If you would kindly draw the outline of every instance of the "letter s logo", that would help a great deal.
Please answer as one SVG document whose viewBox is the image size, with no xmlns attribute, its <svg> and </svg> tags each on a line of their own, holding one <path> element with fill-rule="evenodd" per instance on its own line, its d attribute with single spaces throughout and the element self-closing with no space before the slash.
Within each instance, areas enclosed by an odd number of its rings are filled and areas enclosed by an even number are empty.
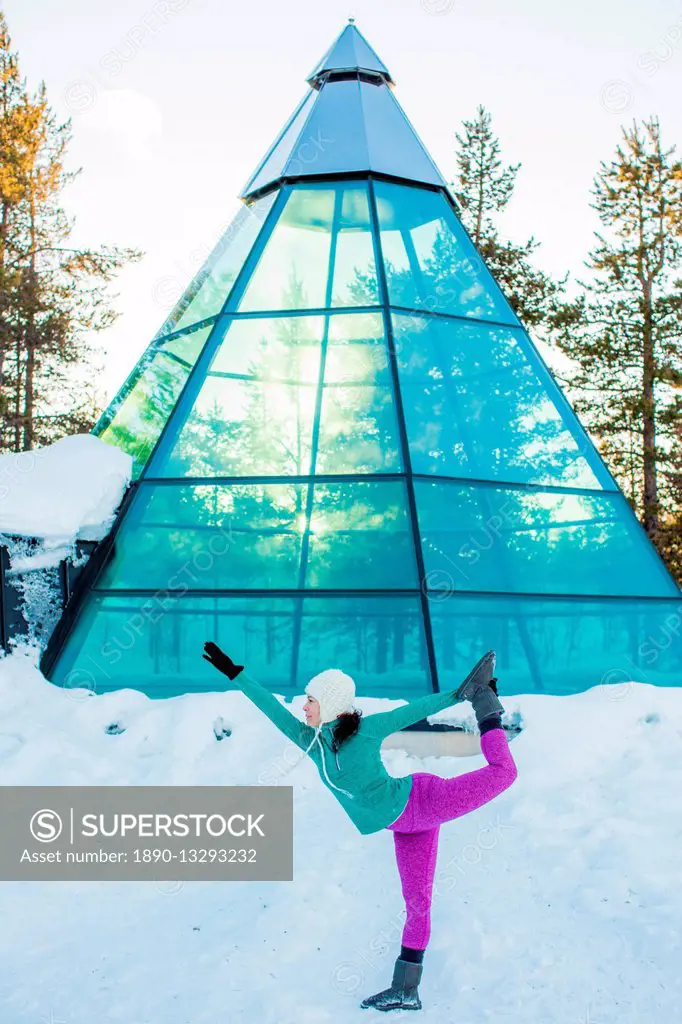
<svg viewBox="0 0 682 1024">
<path fill-rule="evenodd" d="M 60 816 L 55 812 L 49 809 L 42 809 L 33 815 L 30 822 L 30 829 L 31 833 L 36 840 L 44 843 L 51 842 L 57 839 L 62 831 L 63 825 Z"/>
</svg>

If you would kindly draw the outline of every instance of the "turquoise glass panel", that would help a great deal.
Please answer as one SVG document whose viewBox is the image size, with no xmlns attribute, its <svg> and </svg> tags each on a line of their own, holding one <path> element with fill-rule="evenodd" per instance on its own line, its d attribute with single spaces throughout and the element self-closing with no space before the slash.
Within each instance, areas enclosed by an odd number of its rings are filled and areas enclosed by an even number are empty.
<svg viewBox="0 0 682 1024">
<path fill-rule="evenodd" d="M 92 594 L 88 603 L 53 674 L 53 682 L 68 689 L 83 688 L 99 693 L 122 688 L 138 689 L 157 699 L 190 692 L 233 690 L 233 686 L 202 659 L 204 641 L 214 640 L 259 681 L 276 692 L 300 694 L 310 677 L 333 665 L 353 675 L 358 695 L 399 697 L 431 693 L 418 597 L 391 597 L 380 599 L 362 596 L 323 598 L 232 596 L 198 597 L 185 594 L 179 584 L 149 596 Z M 300 646 L 296 682 L 292 684 L 294 623 L 301 618 Z"/>
<path fill-rule="evenodd" d="M 455 595 L 447 599 L 444 592 L 429 602 L 440 688 L 456 687 L 483 653 L 492 647 L 497 653 L 496 673 L 500 678 L 503 694 L 513 694 L 540 691 L 555 694 L 567 694 L 602 686 L 604 699 L 620 700 L 630 694 L 633 681 L 678 687 L 682 681 L 682 646 L 678 638 L 682 615 L 682 597 L 665 601 L 583 598 L 573 600 L 510 596 L 473 596 Z"/>
<path fill-rule="evenodd" d="M 324 385 L 321 400 L 320 426 L 315 471 L 320 474 L 398 472 L 402 465 L 391 375 L 385 338 L 383 318 L 380 314 L 355 314 L 331 317 L 325 356 Z"/>
<path fill-rule="evenodd" d="M 298 661 L 297 692 L 302 692 L 308 680 L 323 667 L 335 666 L 350 674 L 355 681 L 358 695 L 406 698 L 431 692 L 420 603 L 418 597 L 371 597 L 359 595 L 348 597 L 305 598 L 302 603 L 301 637 Z"/>
<path fill-rule="evenodd" d="M 297 588 L 306 492 L 302 484 L 158 485 L 143 484 L 117 537 L 114 554 L 98 581 L 98 590 L 168 588 L 175 581 L 190 590 Z"/>
<path fill-rule="evenodd" d="M 370 221 L 368 194 L 365 186 L 341 186 L 337 201 L 338 223 L 334 223 L 333 232 L 334 243 L 331 306 L 377 305 L 379 301 L 376 266 Z"/>
<path fill-rule="evenodd" d="M 202 329 L 158 341 L 152 344 L 136 367 L 134 373 L 111 404 L 93 432 L 105 442 L 122 449 L 133 457 L 133 479 L 138 479 L 171 413 L 192 369 L 204 346 L 213 326 L 207 326 Z"/>
<path fill-rule="evenodd" d="M 405 589 L 418 587 L 413 537 L 408 512 L 406 489 L 403 481 L 361 482 L 343 483 L 315 483 L 313 493 L 313 502 L 309 534 L 309 550 L 305 583 L 306 587 L 329 589 Z"/>
<path fill-rule="evenodd" d="M 260 231 L 277 195 L 276 190 L 251 205 L 242 206 L 195 278 L 159 332 L 159 336 L 178 330 L 219 313 L 222 309 L 230 293 L 238 275 Z"/>
<path fill-rule="evenodd" d="M 596 495 L 577 492 L 554 492 L 487 485 L 415 481 L 415 492 L 427 585 L 463 591 L 494 591 L 511 593 L 650 596 L 675 596 L 677 590 L 651 545 L 634 520 L 623 496 L 612 494 Z"/>
<path fill-rule="evenodd" d="M 366 185 L 349 184 L 297 187 L 292 189 L 239 304 L 239 311 L 292 310 L 373 304 L 378 304 L 375 264 Z"/>
<path fill-rule="evenodd" d="M 290 317 L 237 320 L 232 322 L 213 360 L 186 422 L 174 423 L 150 470 L 150 476 L 191 477 L 277 475 L 301 475 L 310 472 L 312 433 L 319 376 L 324 317 Z"/>
<path fill-rule="evenodd" d="M 396 472 L 401 468 L 399 437 L 382 315 L 358 313 L 333 316 L 298 316 L 234 320 L 219 346 L 184 425 L 175 421 L 148 471 L 148 477 L 274 476 L 307 474 L 311 471 L 315 416 L 320 401 L 320 426 L 317 434 L 315 472 L 331 474 Z M 318 397 L 323 349 L 324 365 L 322 392 Z"/>
<path fill-rule="evenodd" d="M 404 482 L 311 483 L 157 484 L 150 482 L 141 488 L 117 537 L 114 553 L 98 580 L 97 589 L 145 589 L 167 586 L 170 579 L 183 578 L 187 589 L 296 589 L 299 585 L 302 535 L 307 532 L 306 588 L 341 589 L 403 589 L 417 586 L 414 554 Z M 306 509 L 309 486 L 314 489 L 309 531 Z"/>
<path fill-rule="evenodd" d="M 393 314 L 394 336 L 413 472 L 418 473 L 598 489 L 607 478 L 591 443 L 583 434 L 572 413 L 569 424 L 565 404 L 531 349 L 523 330 L 440 318 Z"/>
<path fill-rule="evenodd" d="M 235 689 L 226 678 L 202 659 L 204 642 L 212 639 L 248 668 L 253 677 L 276 692 L 283 692 L 290 686 L 293 626 L 297 602 L 294 598 L 246 597 L 188 597 L 179 583 L 150 596 L 92 594 L 52 675 L 53 682 L 68 689 L 85 688 L 99 693 L 122 688 L 139 689 L 152 698 L 166 698 L 183 693 Z"/>
<path fill-rule="evenodd" d="M 467 234 L 443 193 L 376 181 L 375 190 L 382 249 L 391 304 L 414 309 L 480 319 L 489 319 L 517 326 L 518 320 Z"/>
</svg>

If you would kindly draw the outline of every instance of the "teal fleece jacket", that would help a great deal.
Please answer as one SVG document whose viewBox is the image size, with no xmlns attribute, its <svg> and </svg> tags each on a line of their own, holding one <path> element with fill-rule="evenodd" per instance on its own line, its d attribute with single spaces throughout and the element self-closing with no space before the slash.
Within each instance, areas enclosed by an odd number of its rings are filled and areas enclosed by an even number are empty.
<svg viewBox="0 0 682 1024">
<path fill-rule="evenodd" d="M 357 733 L 343 742 L 336 754 L 332 747 L 333 730 L 339 719 L 315 728 L 299 720 L 268 690 L 244 674 L 239 676 L 238 686 L 246 696 L 268 716 L 275 726 L 314 761 L 323 782 L 339 802 L 362 835 L 379 831 L 396 821 L 406 806 L 412 786 L 412 776 L 394 777 L 387 773 L 380 755 L 381 741 L 394 732 L 461 701 L 453 690 L 427 695 L 390 711 L 362 716 Z"/>
</svg>

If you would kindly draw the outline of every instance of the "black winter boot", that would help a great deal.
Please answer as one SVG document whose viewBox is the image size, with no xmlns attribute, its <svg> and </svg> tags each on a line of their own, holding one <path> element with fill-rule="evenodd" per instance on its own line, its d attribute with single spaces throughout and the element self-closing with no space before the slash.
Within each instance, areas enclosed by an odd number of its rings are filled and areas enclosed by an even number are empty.
<svg viewBox="0 0 682 1024">
<path fill-rule="evenodd" d="M 409 962 L 398 958 L 395 963 L 391 987 L 367 998 L 362 1001 L 361 1008 L 367 1008 L 371 1007 L 383 1011 L 387 1011 L 395 1009 L 418 1010 L 422 1008 L 418 990 L 418 985 L 421 979 L 423 964 Z"/>
<path fill-rule="evenodd" d="M 456 696 L 458 700 L 471 700 L 472 695 L 480 688 L 489 686 L 493 676 L 496 660 L 495 652 L 491 650 L 486 653 L 477 663 L 470 672 L 464 681 L 456 691 Z"/>
<path fill-rule="evenodd" d="M 479 730 L 484 721 L 502 713 L 504 709 L 497 696 L 497 680 L 492 679 L 496 661 L 495 651 L 489 651 L 477 664 L 456 693 L 457 698 L 470 701 L 475 712 Z"/>
</svg>

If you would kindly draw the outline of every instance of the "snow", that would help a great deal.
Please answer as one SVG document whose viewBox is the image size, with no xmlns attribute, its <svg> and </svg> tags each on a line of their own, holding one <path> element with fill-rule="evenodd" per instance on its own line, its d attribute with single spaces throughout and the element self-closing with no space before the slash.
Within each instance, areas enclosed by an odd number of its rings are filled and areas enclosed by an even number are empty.
<svg viewBox="0 0 682 1024">
<path fill-rule="evenodd" d="M 105 443 L 92 434 L 68 436 L 50 446 L 18 454 L 0 455 L 0 543 L 7 549 L 9 557 L 8 578 L 18 592 L 20 610 L 26 624 L 28 636 L 38 645 L 46 642 L 61 614 L 62 599 L 58 567 L 66 558 L 75 566 L 83 565 L 89 555 L 77 552 L 76 540 L 100 541 L 108 533 L 131 478 L 132 458 L 124 452 Z"/>
<path fill-rule="evenodd" d="M 131 479 L 132 457 L 90 434 L 67 436 L 50 446 L 23 453 L 0 456 L 0 534 L 43 539 L 42 552 L 58 552 L 57 562 L 63 555 L 63 550 L 71 548 L 76 538 L 101 540 L 113 525 L 114 513 Z"/>
<path fill-rule="evenodd" d="M 510 745 L 520 773 L 514 785 L 486 807 L 442 827 L 432 919 L 432 939 L 425 958 L 420 1021 L 442 1024 L 645 1024 L 677 1020 L 682 1002 L 680 852 L 682 845 L 682 693 L 680 689 L 621 683 L 566 697 L 528 694 L 502 700 L 524 728 Z M 4 883 L 0 888 L 0 1019 L 3 1024 L 103 1024 L 332 1024 L 376 1020 L 376 1011 L 359 1009 L 360 999 L 389 985 L 404 915 L 390 832 L 361 837 L 306 758 L 281 783 L 294 786 L 294 882 L 281 883 Z M 240 692 L 204 693 L 155 702 L 131 690 L 99 695 L 53 687 L 38 674 L 31 649 L 22 649 L 0 661 L 0 784 L 255 784 L 259 774 L 279 757 L 287 741 Z M 417 759 L 400 750 L 385 751 L 388 770 L 397 776 L 421 770 L 450 777 L 482 766 L 483 757 Z M 365 713 L 386 709 L 396 702 L 359 699 Z M 468 705 L 459 705 L 441 718 L 468 720 Z M 292 706 L 302 716 L 303 694 Z"/>
</svg>

